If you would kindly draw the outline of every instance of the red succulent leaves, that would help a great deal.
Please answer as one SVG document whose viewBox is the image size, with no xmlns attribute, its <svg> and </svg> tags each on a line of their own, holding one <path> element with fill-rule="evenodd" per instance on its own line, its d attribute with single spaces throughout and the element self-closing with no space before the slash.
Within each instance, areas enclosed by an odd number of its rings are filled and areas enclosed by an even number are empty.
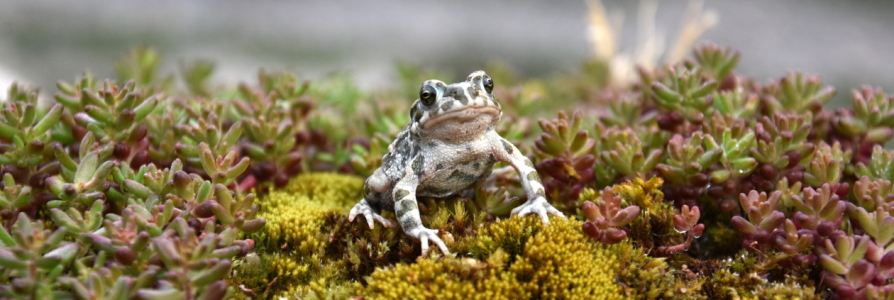
<svg viewBox="0 0 894 300">
<path fill-rule="evenodd" d="M 629 206 L 625 208 L 621 209 L 621 198 L 613 193 L 610 187 L 606 187 L 603 191 L 602 196 L 602 200 L 597 204 L 590 201 L 585 201 L 581 207 L 587 220 L 582 226 L 585 233 L 595 240 L 608 244 L 613 244 L 621 242 L 627 235 L 626 231 L 618 228 L 626 225 L 632 222 L 639 216 L 641 209 L 635 205 Z"/>
</svg>

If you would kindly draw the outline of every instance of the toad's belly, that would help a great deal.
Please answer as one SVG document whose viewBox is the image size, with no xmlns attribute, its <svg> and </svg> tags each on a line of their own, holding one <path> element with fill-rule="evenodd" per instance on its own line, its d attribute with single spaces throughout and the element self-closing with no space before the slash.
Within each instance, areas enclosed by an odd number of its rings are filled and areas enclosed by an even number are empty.
<svg viewBox="0 0 894 300">
<path fill-rule="evenodd" d="M 494 162 L 470 161 L 458 165 L 444 166 L 440 169 L 436 168 L 433 174 L 429 177 L 417 187 L 417 195 L 429 197 L 446 197 L 457 193 L 468 188 L 481 178 L 488 176 L 491 172 Z"/>
</svg>

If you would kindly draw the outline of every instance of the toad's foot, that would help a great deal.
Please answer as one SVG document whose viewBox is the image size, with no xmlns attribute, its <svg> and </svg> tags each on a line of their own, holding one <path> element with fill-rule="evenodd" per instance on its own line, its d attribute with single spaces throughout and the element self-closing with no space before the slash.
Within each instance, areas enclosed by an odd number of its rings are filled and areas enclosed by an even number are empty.
<svg viewBox="0 0 894 300">
<path fill-rule="evenodd" d="M 407 231 L 407 234 L 415 238 L 420 240 L 421 244 L 421 256 L 423 257 L 427 256 L 428 252 L 430 251 L 429 244 L 430 241 L 436 245 L 441 251 L 445 255 L 449 255 L 450 253 L 444 242 L 442 240 L 437 234 L 439 230 L 430 229 L 421 226 Z"/>
<path fill-rule="evenodd" d="M 558 210 L 548 203 L 544 197 L 538 197 L 533 200 L 530 200 L 518 207 L 512 210 L 511 213 L 513 215 L 517 215 L 523 217 L 532 213 L 538 215 L 541 219 L 544 225 L 549 223 L 548 214 L 549 214 L 565 218 L 564 214 Z"/>
<path fill-rule="evenodd" d="M 352 208 L 349 214 L 348 218 L 349 222 L 353 222 L 354 218 L 359 214 L 363 214 L 368 224 L 370 229 L 374 229 L 374 220 L 380 223 L 386 227 L 393 227 L 396 223 L 383 217 L 374 210 L 368 203 L 364 198 Z"/>
</svg>

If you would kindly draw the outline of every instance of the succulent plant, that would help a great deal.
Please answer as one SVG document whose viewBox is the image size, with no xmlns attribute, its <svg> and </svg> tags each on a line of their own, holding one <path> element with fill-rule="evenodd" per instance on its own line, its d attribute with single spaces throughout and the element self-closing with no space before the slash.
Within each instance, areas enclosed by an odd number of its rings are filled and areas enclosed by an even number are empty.
<svg viewBox="0 0 894 300">
<path fill-rule="evenodd" d="M 2 102 L 2 115 L 0 115 L 0 137 L 3 141 L 1 145 L 3 152 L 0 156 L 0 162 L 9 169 L 5 173 L 17 175 L 21 178 L 36 172 L 38 168 L 45 159 L 52 159 L 52 133 L 50 129 L 57 125 L 63 111 L 63 105 L 56 104 L 46 111 L 39 108 L 37 103 L 38 91 L 34 90 L 28 90 L 15 84 L 10 87 L 7 99 Z M 16 172 L 10 172 L 12 168 L 23 170 Z M 24 179 L 17 182 L 24 183 Z"/>
<path fill-rule="evenodd" d="M 778 191 L 771 193 L 769 196 L 765 193 L 760 193 L 753 191 L 747 195 L 743 194 L 740 197 L 740 204 L 747 217 L 735 216 L 732 219 L 732 225 L 741 232 L 746 239 L 744 243 L 745 247 L 755 249 L 757 245 L 763 247 L 768 245 L 767 240 L 772 232 L 779 228 L 785 222 L 785 214 L 777 210 L 782 193 Z"/>
<path fill-rule="evenodd" d="M 715 148 L 705 151 L 703 143 L 714 144 L 713 138 L 697 132 L 685 141 L 681 135 L 676 135 L 668 142 L 666 163 L 658 164 L 655 168 L 663 178 L 667 178 L 666 182 L 677 188 L 671 193 L 665 192 L 669 199 L 675 200 L 696 199 L 704 190 L 710 179 L 708 175 L 702 172 L 721 160 L 723 153 L 721 148 Z"/>
<path fill-rule="evenodd" d="M 545 158 L 536 164 L 536 168 L 551 178 L 546 183 L 547 193 L 553 193 L 557 191 L 568 191 L 560 193 L 563 197 L 575 199 L 587 182 L 593 180 L 594 172 L 595 155 L 591 154 L 596 144 L 595 140 L 589 138 L 589 132 L 581 129 L 582 115 L 581 111 L 577 111 L 569 118 L 564 112 L 560 112 L 557 118 L 551 121 L 540 119 L 539 124 L 544 133 L 535 142 L 535 148 L 539 156 Z"/>
<path fill-rule="evenodd" d="M 61 289 L 57 280 L 77 256 L 83 246 L 77 243 L 65 241 L 66 231 L 63 227 L 53 230 L 46 227 L 41 220 L 32 221 L 26 214 L 20 213 L 10 231 L 0 227 L 0 264 L 3 268 L 2 277 L 11 279 L 0 285 L 0 296 L 12 298 L 52 298 L 57 291 Z"/>
<path fill-rule="evenodd" d="M 889 181 L 894 180 L 894 151 L 888 151 L 877 145 L 873 147 L 869 161 L 865 163 L 861 162 L 857 163 L 855 173 L 859 176 L 867 176 L 871 179 L 883 179 Z"/>
<path fill-rule="evenodd" d="M 243 150 L 255 163 L 252 169 L 252 173 L 259 181 L 273 180 L 279 188 L 284 186 L 288 179 L 301 171 L 300 163 L 303 156 L 296 146 L 297 141 L 295 138 L 303 127 L 303 123 L 310 108 L 310 103 L 302 98 L 308 88 L 308 83 L 298 84 L 296 78 L 287 74 L 280 74 L 280 80 L 271 80 L 273 74 L 262 73 L 262 84 L 265 88 L 258 90 L 254 90 L 244 84 L 240 86 L 240 94 L 245 100 L 236 101 L 234 106 L 238 113 L 244 119 L 233 126 L 243 125 L 247 137 L 242 145 Z"/>
<path fill-rule="evenodd" d="M 714 44 L 707 44 L 694 49 L 694 57 L 697 62 L 704 70 L 707 75 L 718 81 L 722 81 L 731 73 L 738 63 L 741 56 L 739 52 L 730 48 L 722 48 Z"/>
<path fill-rule="evenodd" d="M 833 87 L 824 87 L 822 80 L 818 76 L 806 75 L 795 72 L 790 72 L 789 74 L 778 81 L 766 86 L 764 91 L 765 95 L 763 101 L 765 105 L 765 109 L 769 114 L 785 111 L 789 112 L 802 113 L 812 112 L 814 114 L 820 111 L 825 104 L 835 96 L 837 90 Z"/>
<path fill-rule="evenodd" d="M 731 90 L 725 90 L 712 93 L 713 101 L 713 107 L 716 112 L 722 115 L 729 116 L 739 119 L 746 119 L 751 117 L 757 112 L 759 101 L 758 94 L 753 92 L 747 91 L 741 87 L 737 87 Z"/>
<path fill-rule="evenodd" d="M 890 140 L 894 136 L 894 132 L 891 128 L 894 124 L 894 106 L 894 97 L 888 96 L 879 88 L 873 88 L 868 86 L 864 86 L 859 90 L 852 91 L 851 95 L 853 111 L 839 110 L 837 115 L 832 121 L 833 128 L 845 136 L 858 139 L 859 142 L 871 144 L 883 144 Z"/>
<path fill-rule="evenodd" d="M 34 210 L 43 205 L 53 197 L 46 190 L 45 179 L 60 172 L 60 164 L 55 159 L 55 150 L 59 144 L 56 140 L 65 140 L 55 134 L 64 109 L 62 105 L 56 104 L 45 110 L 38 107 L 38 91 L 14 84 L 9 88 L 8 97 L 0 105 L 0 163 L 0 173 L 3 177 L 4 200 L 0 200 L 0 218 L 8 227 L 14 221 L 17 209 L 30 209 L 33 217 Z"/>
<path fill-rule="evenodd" d="M 847 202 L 840 199 L 837 189 L 833 190 L 832 184 L 826 183 L 816 190 L 810 187 L 805 187 L 801 194 L 791 195 L 791 203 L 793 204 L 795 211 L 792 215 L 792 219 L 795 223 L 798 229 L 804 229 L 815 231 L 819 237 L 827 237 L 832 235 L 841 225 L 847 206 Z"/>
<path fill-rule="evenodd" d="M 675 214 L 673 217 L 673 223 L 674 229 L 678 232 L 687 234 L 684 242 L 680 244 L 671 246 L 663 246 L 657 249 L 656 252 L 665 255 L 687 250 L 695 239 L 701 236 L 705 228 L 705 224 L 699 224 L 698 222 L 701 216 L 700 210 L 697 206 L 691 208 L 687 205 L 683 205 L 679 214 Z"/>
<path fill-rule="evenodd" d="M 804 173 L 804 182 L 808 185 L 816 187 L 826 183 L 830 183 L 834 184 L 840 182 L 851 160 L 852 154 L 849 149 L 847 151 L 843 151 L 840 143 L 836 142 L 830 146 L 824 142 L 820 142 L 812 159 Z"/>
<path fill-rule="evenodd" d="M 582 227 L 585 233 L 594 240 L 609 244 L 615 244 L 621 242 L 628 234 L 620 228 L 630 223 L 640 215 L 640 208 L 634 204 L 621 209 L 621 197 L 614 194 L 608 186 L 602 191 L 601 201 L 594 203 L 588 200 L 584 202 L 581 209 L 588 221 L 584 222 Z M 584 194 L 591 195 L 596 194 L 591 190 L 585 190 Z"/>
<path fill-rule="evenodd" d="M 368 149 L 358 144 L 354 144 L 352 149 L 354 153 L 350 162 L 353 169 L 360 174 L 368 177 L 381 165 L 382 159 L 387 152 L 387 148 L 389 144 L 386 137 L 379 135 L 377 135 L 370 138 Z"/>
<path fill-rule="evenodd" d="M 167 154 L 180 154 L 198 163 L 200 174 L 184 172 L 181 161 L 170 157 L 170 167 L 160 170 L 149 161 L 154 132 L 150 128 L 160 96 L 145 96 L 142 92 L 163 91 L 150 69 L 157 64 L 152 53 L 140 50 L 133 55 L 135 65 L 121 65 L 120 70 L 139 79 L 119 86 L 109 79 L 98 85 L 89 72 L 74 84 L 60 82 L 56 102 L 41 119 L 37 119 L 36 94 L 13 89 L 11 100 L 4 103 L 3 123 L 15 125 L 1 140 L 9 143 L 2 153 L 3 175 L 2 220 L 0 254 L 5 267 L 0 292 L 5 297 L 49 298 L 53 297 L 158 299 L 162 297 L 221 299 L 234 292 L 225 279 L 234 258 L 251 252 L 255 243 L 249 239 L 238 239 L 238 235 L 259 230 L 266 221 L 255 217 L 258 209 L 252 194 L 242 194 L 227 187 L 238 179 L 249 165 L 248 157 L 236 161 L 238 153 L 230 150 L 239 139 L 241 125 L 223 136 L 204 120 L 216 120 L 213 112 L 197 113 L 187 104 L 180 106 L 204 129 L 200 133 L 173 120 L 154 123 L 169 126 L 156 131 L 174 132 L 178 125 L 182 132 L 166 137 L 188 139 L 183 145 L 195 145 L 188 149 L 181 146 Z"/>
<path fill-rule="evenodd" d="M 894 202 L 894 185 L 892 185 L 890 181 L 882 179 L 871 180 L 868 176 L 862 176 L 859 180 L 854 183 L 852 204 L 856 207 L 861 207 L 869 211 L 873 211 L 878 208 L 892 207 L 892 202 Z"/>
<path fill-rule="evenodd" d="M 62 166 L 62 171 L 60 175 L 47 178 L 46 183 L 47 189 L 60 200 L 53 200 L 46 204 L 51 208 L 68 207 L 86 208 L 96 200 L 105 198 L 108 189 L 107 180 L 114 168 L 119 165 L 117 161 L 108 159 L 113 149 L 108 146 L 90 150 L 95 144 L 92 132 L 88 132 L 84 139 L 80 142 L 79 159 L 76 163 L 61 147 L 57 147 L 56 155 Z"/>
<path fill-rule="evenodd" d="M 880 251 L 876 245 L 867 237 L 859 236 L 839 236 L 834 242 L 827 239 L 823 247 L 819 248 L 821 253 L 819 261 L 824 268 L 823 274 L 823 283 L 835 289 L 836 296 L 843 299 L 854 298 L 872 299 L 894 292 L 894 285 L 887 284 L 887 280 L 891 279 L 894 272 L 894 252 L 886 251 Z"/>
<path fill-rule="evenodd" d="M 667 71 L 669 75 L 666 82 L 654 81 L 651 85 L 655 100 L 657 105 L 664 109 L 678 112 L 688 121 L 696 124 L 701 123 L 710 112 L 713 100 L 709 97 L 712 92 L 715 91 L 718 85 L 717 81 L 710 79 L 705 80 L 702 75 L 702 68 L 699 66 L 683 64 L 679 64 L 673 67 L 669 67 Z M 721 69 L 712 71 L 722 71 L 722 67 Z"/>
<path fill-rule="evenodd" d="M 661 160 L 663 151 L 659 149 L 649 149 L 648 145 L 643 145 L 638 136 L 635 132 L 629 129 L 623 130 L 616 128 L 612 128 L 605 131 L 600 140 L 600 158 L 603 163 L 607 165 L 604 172 L 609 172 L 630 178 L 639 175 L 647 176 L 658 164 Z"/>
</svg>

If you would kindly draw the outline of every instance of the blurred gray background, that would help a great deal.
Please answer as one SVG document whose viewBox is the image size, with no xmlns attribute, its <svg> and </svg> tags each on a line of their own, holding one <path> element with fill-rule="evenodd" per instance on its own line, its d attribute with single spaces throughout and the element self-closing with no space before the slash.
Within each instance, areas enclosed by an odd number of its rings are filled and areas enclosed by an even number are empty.
<svg viewBox="0 0 894 300">
<path fill-rule="evenodd" d="M 395 62 L 407 62 L 461 76 L 491 61 L 505 62 L 526 77 L 546 76 L 576 71 L 582 61 L 593 55 L 588 36 L 587 4 L 583 1 L 366 1 L 175 1 L 171 0 L 129 1 L 3 0 L 0 6 L 0 92 L 14 80 L 42 86 L 45 95 L 55 93 L 54 83 L 61 78 L 69 82 L 88 68 L 99 77 L 112 76 L 114 61 L 136 45 L 155 46 L 165 56 L 164 70 L 175 70 L 179 63 L 205 58 L 217 62 L 216 80 L 227 82 L 254 79 L 257 69 L 292 70 L 310 79 L 334 72 L 349 73 L 363 89 L 390 85 L 395 78 Z M 861 84 L 880 86 L 890 93 L 894 91 L 894 1 L 745 1 L 723 0 L 704 3 L 704 9 L 718 15 L 718 22 L 696 44 L 708 41 L 739 49 L 743 55 L 737 71 L 764 81 L 779 78 L 792 69 L 821 75 L 826 83 L 838 87 L 840 100 Z M 619 35 L 621 51 L 631 51 L 636 42 L 638 1 L 602 1 L 607 11 L 625 14 Z M 676 38 L 688 1 L 660 1 L 655 20 L 658 32 L 669 44 Z"/>
</svg>

